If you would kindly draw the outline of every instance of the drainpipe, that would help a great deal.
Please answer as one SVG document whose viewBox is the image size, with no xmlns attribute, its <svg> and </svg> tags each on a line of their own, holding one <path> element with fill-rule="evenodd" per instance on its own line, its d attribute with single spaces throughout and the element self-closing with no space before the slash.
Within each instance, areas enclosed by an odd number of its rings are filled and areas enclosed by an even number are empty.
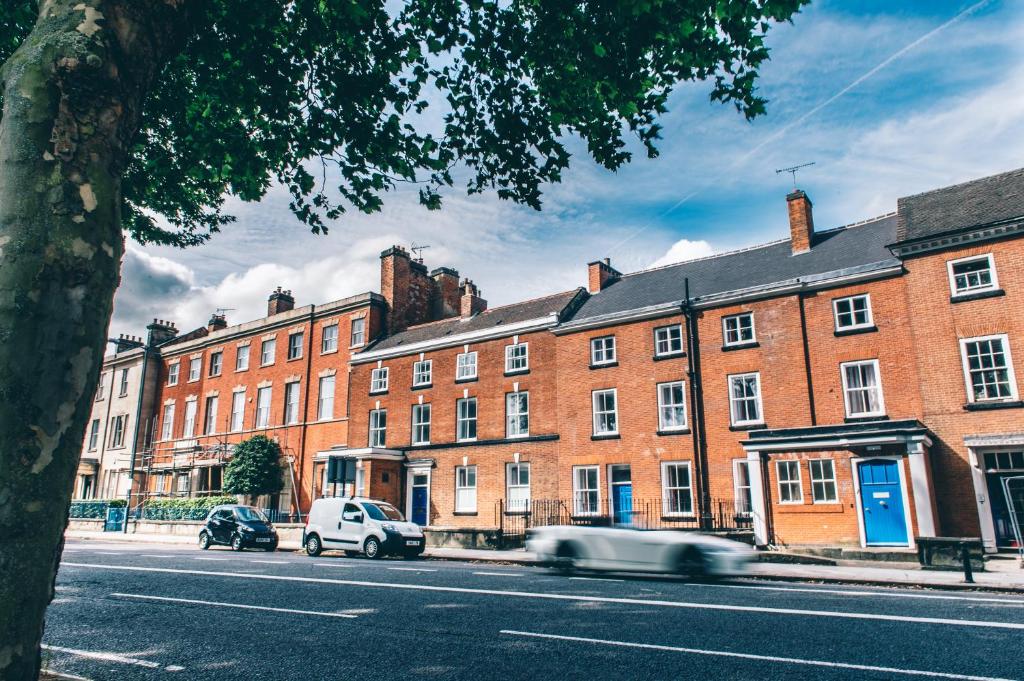
<svg viewBox="0 0 1024 681">
<path fill-rule="evenodd" d="M 302 514 L 300 503 L 300 491 L 295 482 L 297 468 L 297 476 L 300 484 L 304 467 L 308 433 L 307 433 L 310 414 L 310 401 L 311 385 L 313 380 L 312 369 L 312 360 L 314 348 L 314 328 L 316 307 L 314 303 L 309 314 L 309 337 L 307 343 L 305 369 L 306 379 L 302 418 L 300 432 L 300 442 L 297 466 L 290 466 L 291 470 L 294 510 L 300 522 Z M 314 418 L 318 418 L 318 413 L 314 410 Z"/>
<path fill-rule="evenodd" d="M 801 332 L 804 364 L 811 426 L 817 425 L 810 353 L 806 319 L 805 304 L 806 293 L 802 291 L 798 293 L 798 298 Z"/>
<path fill-rule="evenodd" d="M 138 447 L 138 440 L 143 407 L 143 403 L 146 390 L 146 382 L 149 359 L 149 350 L 152 344 L 153 338 L 152 330 L 148 330 L 146 343 L 143 347 L 142 364 L 140 379 L 140 388 L 136 408 L 135 420 L 133 430 L 132 448 L 129 465 L 129 482 L 122 533 L 128 534 L 128 524 L 134 480 L 134 476 Z M 113 387 L 113 375 L 111 384 Z"/>
<path fill-rule="evenodd" d="M 707 454 L 702 377 L 699 352 L 699 335 L 697 317 L 690 298 L 688 277 L 684 280 L 685 296 L 681 309 L 686 321 L 688 366 L 688 377 L 693 408 L 693 423 L 692 434 L 698 503 L 698 514 L 701 529 L 709 529 L 712 523 L 711 504 L 707 466 Z"/>
</svg>

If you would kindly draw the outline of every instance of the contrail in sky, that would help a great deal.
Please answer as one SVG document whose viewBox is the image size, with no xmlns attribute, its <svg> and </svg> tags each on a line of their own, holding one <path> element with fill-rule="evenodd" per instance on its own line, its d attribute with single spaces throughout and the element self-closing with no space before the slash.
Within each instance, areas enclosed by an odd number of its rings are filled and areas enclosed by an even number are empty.
<svg viewBox="0 0 1024 681">
<path fill-rule="evenodd" d="M 728 166 L 682 198 L 657 217 L 663 218 L 694 198 L 727 174 L 744 163 L 764 148 L 782 137 L 795 127 L 801 124 L 876 74 L 907 53 L 949 27 L 985 6 L 990 4 L 991 0 L 981 0 L 965 9 L 950 19 L 906 45 L 835 93 L 800 116 L 773 133 L 732 162 Z M 617 250 L 651 226 L 646 224 L 617 244 L 610 250 Z"/>
</svg>

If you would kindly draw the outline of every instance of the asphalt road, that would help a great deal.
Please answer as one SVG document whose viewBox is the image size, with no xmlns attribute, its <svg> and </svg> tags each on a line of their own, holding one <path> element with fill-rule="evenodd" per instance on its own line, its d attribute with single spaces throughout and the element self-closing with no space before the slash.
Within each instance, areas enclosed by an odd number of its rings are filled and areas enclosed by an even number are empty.
<svg viewBox="0 0 1024 681">
<path fill-rule="evenodd" d="M 51 670 L 90 679 L 268 679 L 560 679 L 818 679 L 1024 679 L 1024 597 L 980 593 L 861 588 L 741 580 L 711 583 L 620 575 L 568 577 L 533 567 L 456 562 L 351 559 L 326 555 L 315 559 L 296 553 L 233 552 L 177 546 L 79 542 L 67 545 L 46 627 L 44 657 Z"/>
</svg>

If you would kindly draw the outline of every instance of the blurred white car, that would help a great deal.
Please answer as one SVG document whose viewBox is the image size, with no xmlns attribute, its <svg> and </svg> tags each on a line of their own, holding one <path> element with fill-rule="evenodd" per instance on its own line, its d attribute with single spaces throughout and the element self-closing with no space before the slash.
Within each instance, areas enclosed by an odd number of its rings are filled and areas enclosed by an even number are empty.
<svg viewBox="0 0 1024 681">
<path fill-rule="evenodd" d="M 669 530 L 649 530 L 615 527 L 571 526 L 560 525 L 533 528 L 527 531 L 527 549 L 534 552 L 541 563 L 565 570 L 581 569 L 670 573 L 691 576 L 721 576 L 742 574 L 756 555 L 750 547 L 742 543 L 700 533 Z"/>
</svg>

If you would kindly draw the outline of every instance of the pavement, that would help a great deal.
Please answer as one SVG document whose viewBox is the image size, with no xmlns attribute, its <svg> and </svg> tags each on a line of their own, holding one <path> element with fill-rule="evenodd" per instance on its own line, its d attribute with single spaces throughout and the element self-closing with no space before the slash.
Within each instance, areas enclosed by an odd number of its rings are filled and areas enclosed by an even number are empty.
<svg viewBox="0 0 1024 681">
<path fill-rule="evenodd" d="M 962 573 L 957 571 L 923 570 L 914 565 L 863 561 L 844 561 L 839 565 L 820 565 L 762 562 L 752 564 L 749 576 L 756 578 L 848 584 L 915 586 L 921 588 L 968 590 L 979 589 L 1017 593 L 1024 593 L 1024 570 L 1015 556 L 1004 556 L 988 561 L 986 572 L 974 572 L 975 584 L 966 584 Z M 536 560 L 532 553 L 522 550 L 500 550 L 444 548 L 428 548 L 424 555 L 424 559 L 468 561 L 486 563 L 534 565 Z M 80 531 L 67 531 L 66 536 L 69 540 L 118 541 L 149 544 L 195 545 L 193 538 L 161 535 L 103 533 Z M 283 548 L 298 550 L 297 545 Z"/>
<path fill-rule="evenodd" d="M 89 679 L 162 679 L 271 680 L 335 678 L 372 679 L 594 679 L 750 679 L 865 680 L 930 678 L 987 681 L 1024 678 L 1020 644 L 1024 630 L 1024 595 L 845 586 L 742 579 L 709 582 L 620 574 L 559 574 L 536 566 L 452 560 L 373 560 L 326 554 L 315 559 L 296 552 L 234 552 L 220 547 L 205 551 L 189 545 L 68 539 L 44 636 L 46 666 L 55 673 Z"/>
</svg>

